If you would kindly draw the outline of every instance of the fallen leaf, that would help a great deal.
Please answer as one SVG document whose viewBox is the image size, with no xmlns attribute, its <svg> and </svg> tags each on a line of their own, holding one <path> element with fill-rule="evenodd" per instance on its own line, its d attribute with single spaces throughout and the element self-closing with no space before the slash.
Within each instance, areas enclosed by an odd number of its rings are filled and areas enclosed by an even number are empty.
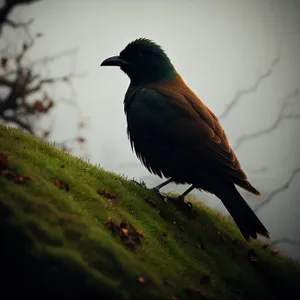
<svg viewBox="0 0 300 300">
<path fill-rule="evenodd" d="M 137 279 L 138 282 L 142 284 L 146 283 L 145 282 L 145 278 L 141 276 L 140 275 Z"/>
<path fill-rule="evenodd" d="M 0 174 L 6 178 L 6 179 L 11 180 L 15 183 L 20 184 L 22 184 L 24 181 L 29 179 L 28 177 L 24 177 L 13 172 L 7 169 L 1 169 L 0 167 Z"/>
<path fill-rule="evenodd" d="M 121 228 L 121 231 L 124 235 L 125 236 L 127 237 L 128 235 L 128 230 L 125 228 Z"/>
<path fill-rule="evenodd" d="M 67 191 L 68 191 L 70 190 L 69 185 L 65 183 L 61 180 L 57 179 L 56 181 L 55 179 L 55 184 L 59 189 L 63 189 Z"/>
<path fill-rule="evenodd" d="M 110 200 L 116 199 L 117 195 L 116 194 L 112 194 L 107 192 L 104 190 L 97 189 L 97 193 L 102 196 L 106 198 L 107 199 L 112 199 Z"/>
<path fill-rule="evenodd" d="M 114 221 L 110 219 L 106 222 L 106 226 L 113 234 L 117 236 L 123 245 L 133 251 L 135 251 L 138 244 L 141 244 L 141 237 L 144 237 L 143 233 L 142 233 L 137 230 L 130 224 L 126 221 L 125 220 L 121 221 L 119 225 Z"/>
</svg>

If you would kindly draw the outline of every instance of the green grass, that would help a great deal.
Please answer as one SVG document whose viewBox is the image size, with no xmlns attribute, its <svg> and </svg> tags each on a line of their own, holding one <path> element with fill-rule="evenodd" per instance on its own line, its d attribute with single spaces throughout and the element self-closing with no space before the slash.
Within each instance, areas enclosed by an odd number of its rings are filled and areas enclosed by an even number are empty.
<svg viewBox="0 0 300 300">
<path fill-rule="evenodd" d="M 88 297 L 98 299 L 286 299 L 289 292 L 299 294 L 300 271 L 299 265 L 281 255 L 274 255 L 269 248 L 265 249 L 257 242 L 246 243 L 232 222 L 227 218 L 204 206 L 200 201 L 190 198 L 193 203 L 193 213 L 187 213 L 176 208 L 173 202 L 163 200 L 155 194 L 116 174 L 108 172 L 56 149 L 16 129 L 8 129 L 0 124 L 0 152 L 8 158 L 8 170 L 29 178 L 22 183 L 16 183 L 2 174 L 0 180 L 0 263 L 2 274 L 0 295 L 1 299 L 11 298 L 18 293 L 24 296 L 38 296 L 42 299 L 56 299 L 63 296 L 75 298 Z M 123 230 L 123 236 L 113 233 L 106 225 L 109 219 L 117 226 L 123 219 L 144 235 L 137 239 L 133 229 Z M 57 179 L 69 185 L 69 191 L 59 188 L 54 184 Z M 103 191 L 116 195 L 116 199 L 108 199 L 96 192 Z M 249 255 L 249 249 L 254 249 L 256 256 L 251 259 Z M 153 205 L 144 200 L 148 197 L 152 199 Z M 143 277 L 144 282 L 139 282 L 138 277 Z M 128 242 L 127 232 L 131 242 Z M 134 246 L 133 250 L 128 246 Z"/>
</svg>

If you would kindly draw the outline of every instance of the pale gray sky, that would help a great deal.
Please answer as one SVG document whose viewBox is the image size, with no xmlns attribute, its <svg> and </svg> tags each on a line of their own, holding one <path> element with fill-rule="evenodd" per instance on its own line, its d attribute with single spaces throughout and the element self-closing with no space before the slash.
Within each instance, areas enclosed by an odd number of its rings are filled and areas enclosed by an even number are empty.
<svg viewBox="0 0 300 300">
<path fill-rule="evenodd" d="M 279 57 L 278 61 L 273 64 L 271 76 L 267 76 L 254 91 L 241 97 L 237 106 L 221 121 L 233 146 L 241 135 L 269 128 L 277 119 L 279 110 L 288 95 L 292 95 L 285 114 L 300 114 L 300 82 L 300 2 L 296 0 L 167 0 L 163 1 L 81 0 L 46 0 L 14 13 L 22 19 L 34 17 L 35 22 L 32 28 L 45 34 L 31 53 L 33 58 L 52 54 L 72 48 L 78 47 L 77 72 L 88 71 L 87 77 L 75 81 L 76 94 L 84 115 L 90 117 L 91 128 L 88 133 L 89 150 L 92 162 L 101 164 L 104 168 L 146 181 L 149 187 L 161 182 L 159 178 L 150 175 L 131 151 L 126 134 L 126 125 L 122 102 L 129 82 L 128 78 L 118 68 L 100 68 L 100 63 L 107 57 L 118 54 L 129 42 L 139 37 L 146 37 L 152 39 L 164 48 L 178 71 L 186 82 L 216 115 L 220 116 L 238 91 L 254 86 L 258 78 L 270 70 L 272 63 Z M 253 207 L 265 199 L 272 190 L 283 185 L 296 167 L 300 167 L 300 151 L 299 118 L 281 120 L 276 130 L 246 142 L 239 147 L 236 152 L 251 182 L 263 195 L 262 200 L 243 192 L 249 204 Z M 292 182 L 288 190 L 278 194 L 270 204 L 259 211 L 258 215 L 275 239 L 285 237 L 300 240 L 299 212 L 300 177 L 298 173 Z M 67 107 L 59 110 L 55 135 L 59 140 L 73 133 L 74 116 L 69 115 Z M 72 61 L 66 59 L 54 64 L 51 70 L 53 75 L 62 75 L 70 70 Z M 210 206 L 223 210 L 221 201 L 204 193 L 192 192 Z M 300 257 L 300 248 L 283 244 L 279 247 L 294 256 Z M 164 191 L 181 191 L 186 188 L 170 185 Z M 65 92 L 56 89 L 57 95 Z M 264 172 L 254 172 L 264 167 Z"/>
</svg>

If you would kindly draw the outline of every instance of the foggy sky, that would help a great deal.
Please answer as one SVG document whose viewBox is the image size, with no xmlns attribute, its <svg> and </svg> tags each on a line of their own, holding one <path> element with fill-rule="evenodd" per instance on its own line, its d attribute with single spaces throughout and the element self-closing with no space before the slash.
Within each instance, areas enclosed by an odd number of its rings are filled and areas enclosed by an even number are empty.
<svg viewBox="0 0 300 300">
<path fill-rule="evenodd" d="M 116 55 L 131 41 L 142 36 L 152 39 L 163 47 L 177 70 L 189 86 L 217 116 L 221 116 L 238 91 L 253 87 L 259 76 L 269 73 L 252 91 L 240 97 L 238 104 L 221 121 L 233 147 L 240 136 L 271 127 L 278 117 L 279 110 L 288 95 L 292 95 L 285 114 L 300 114 L 300 94 L 296 92 L 300 87 L 300 2 L 285 0 L 231 0 L 141 1 L 51 0 L 38 3 L 15 11 L 15 16 L 23 20 L 34 17 L 33 31 L 43 32 L 45 36 L 38 42 L 31 53 L 32 59 L 73 48 L 79 48 L 76 67 L 78 72 L 87 71 L 87 77 L 75 81 L 74 88 L 83 114 L 90 117 L 90 129 L 87 134 L 91 163 L 98 163 L 105 168 L 127 176 L 145 180 L 149 187 L 161 183 L 161 179 L 150 174 L 140 163 L 132 152 L 126 134 L 126 124 L 122 101 L 130 80 L 117 68 L 100 68 L 100 63 L 109 56 Z M 272 190 L 283 185 L 296 167 L 300 167 L 299 153 L 300 149 L 299 118 L 281 120 L 277 128 L 269 133 L 245 142 L 235 151 L 251 183 L 264 194 L 262 198 L 257 198 L 246 192 L 242 192 L 252 208 L 265 199 Z M 299 212 L 300 176 L 296 175 L 288 190 L 278 194 L 271 203 L 256 213 L 269 230 L 273 239 L 288 238 L 300 240 Z M 74 133 L 74 115 L 68 106 L 61 106 L 58 112 L 54 138 L 60 140 Z M 71 70 L 75 62 L 66 58 L 53 64 L 50 74 L 58 76 L 63 75 Z M 207 204 L 224 212 L 224 207 L 219 199 L 197 191 L 192 193 Z M 279 248 L 300 259 L 300 248 L 282 244 Z M 185 190 L 185 186 L 169 185 L 163 190 L 172 192 Z M 65 89 L 55 89 L 55 95 L 65 94 Z"/>
</svg>

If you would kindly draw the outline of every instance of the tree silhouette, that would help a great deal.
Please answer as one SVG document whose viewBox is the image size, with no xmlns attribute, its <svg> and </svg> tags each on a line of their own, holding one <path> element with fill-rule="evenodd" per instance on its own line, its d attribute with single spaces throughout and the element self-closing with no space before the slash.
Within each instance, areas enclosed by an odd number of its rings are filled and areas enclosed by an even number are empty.
<svg viewBox="0 0 300 300">
<path fill-rule="evenodd" d="M 0 122 L 10 126 L 15 126 L 41 139 L 45 140 L 54 139 L 51 135 L 54 124 L 53 110 L 61 103 L 69 104 L 76 110 L 78 118 L 76 135 L 68 140 L 59 142 L 54 145 L 66 151 L 71 151 L 75 146 L 79 146 L 84 150 L 85 139 L 81 132 L 85 127 L 86 121 L 82 116 L 78 105 L 76 101 L 76 94 L 72 82 L 74 78 L 83 76 L 75 73 L 76 65 L 77 49 L 73 49 L 56 54 L 52 56 L 44 56 L 35 60 L 30 60 L 30 52 L 43 36 L 42 32 L 31 33 L 31 26 L 34 21 L 33 19 L 23 22 L 19 22 L 12 20 L 10 16 L 15 8 L 21 6 L 30 5 L 41 0 L 6 0 L 0 10 Z M 56 77 L 48 75 L 50 66 L 53 62 L 67 57 L 73 59 L 73 71 Z M 65 85 L 69 90 L 70 98 L 58 98 L 53 96 L 54 87 L 60 84 Z M 49 125 L 44 125 L 47 116 Z"/>
</svg>

